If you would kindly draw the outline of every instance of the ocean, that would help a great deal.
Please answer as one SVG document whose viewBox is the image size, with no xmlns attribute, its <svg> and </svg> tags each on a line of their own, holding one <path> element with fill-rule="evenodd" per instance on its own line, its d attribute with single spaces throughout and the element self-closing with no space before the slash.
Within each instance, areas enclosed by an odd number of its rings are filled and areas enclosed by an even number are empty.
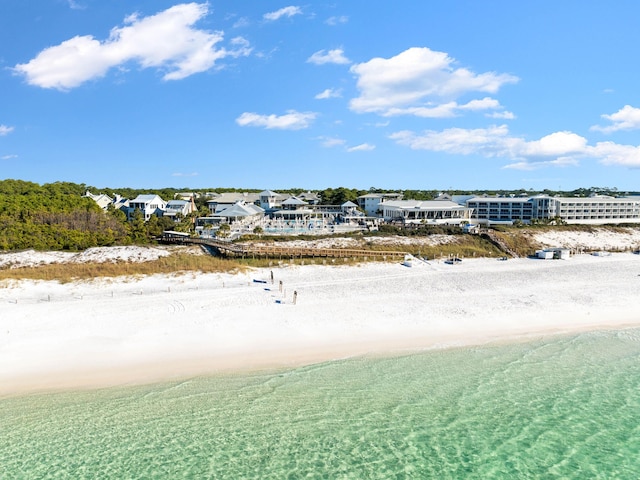
<svg viewBox="0 0 640 480">
<path fill-rule="evenodd" d="M 428 351 L 393 357 L 347 359 L 280 371 L 207 377 L 154 385 L 0 398 L 0 479 L 173 479 L 177 478 L 344 479 L 403 479 L 407 478 L 470 479 L 576 478 L 640 479 L 640 329 L 583 333 L 515 343 Z"/>
</svg>

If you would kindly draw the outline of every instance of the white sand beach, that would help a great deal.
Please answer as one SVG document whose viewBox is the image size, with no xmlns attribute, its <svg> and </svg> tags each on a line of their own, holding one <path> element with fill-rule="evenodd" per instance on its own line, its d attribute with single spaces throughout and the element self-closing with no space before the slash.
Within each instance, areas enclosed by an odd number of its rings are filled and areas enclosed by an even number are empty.
<svg viewBox="0 0 640 480">
<path fill-rule="evenodd" d="M 568 260 L 497 259 L 467 259 L 456 265 L 415 260 L 410 268 L 399 263 L 372 263 L 349 267 L 336 264 L 295 266 L 281 265 L 240 274 L 188 274 L 70 283 L 22 281 L 5 282 L 0 290 L 0 395 L 48 389 L 93 387 L 151 382 L 210 373 L 292 366 L 366 354 L 395 354 L 415 350 L 477 344 L 590 329 L 604 329 L 640 325 L 640 254 L 616 253 L 609 256 L 577 255 Z"/>
</svg>

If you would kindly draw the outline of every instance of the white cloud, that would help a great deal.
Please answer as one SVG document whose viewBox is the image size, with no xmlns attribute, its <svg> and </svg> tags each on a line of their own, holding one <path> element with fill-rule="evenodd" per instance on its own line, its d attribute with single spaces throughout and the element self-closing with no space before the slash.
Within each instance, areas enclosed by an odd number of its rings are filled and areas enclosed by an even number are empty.
<svg viewBox="0 0 640 480">
<path fill-rule="evenodd" d="M 325 89 L 324 91 L 317 94 L 317 95 L 313 98 L 318 99 L 340 98 L 342 96 L 341 94 L 341 90 L 329 89 Z"/>
<path fill-rule="evenodd" d="M 626 145 L 617 144 L 612 142 L 599 142 L 594 147 L 590 147 L 590 152 L 591 156 L 598 158 L 602 164 L 606 165 L 623 166 L 633 168 L 640 168 L 640 146 Z"/>
<path fill-rule="evenodd" d="M 499 112 L 494 112 L 485 114 L 485 117 L 496 119 L 500 119 L 511 120 L 516 118 L 516 117 L 512 112 L 508 111 L 501 111 Z"/>
<path fill-rule="evenodd" d="M 344 24 L 348 22 L 348 17 L 343 15 L 341 16 L 333 16 L 328 18 L 325 22 L 327 25 L 334 26 L 341 24 Z"/>
<path fill-rule="evenodd" d="M 334 64 L 348 64 L 352 62 L 344 56 L 344 51 L 341 49 L 334 49 L 329 51 L 321 50 L 316 52 L 310 56 L 307 60 L 308 63 L 312 63 L 317 65 L 321 65 L 329 63 Z"/>
<path fill-rule="evenodd" d="M 244 112 L 236 119 L 236 123 L 241 126 L 263 127 L 269 129 L 298 130 L 308 128 L 318 114 L 311 112 L 298 112 L 294 110 L 289 110 L 286 114 L 279 116 L 273 114 L 269 115 L 262 115 L 250 112 Z"/>
<path fill-rule="evenodd" d="M 527 141 L 518 137 L 511 136 L 506 125 L 501 125 L 483 129 L 471 129 L 453 128 L 440 131 L 426 131 L 421 136 L 409 131 L 402 131 L 394 133 L 389 137 L 398 143 L 416 150 L 426 150 L 464 155 L 477 154 L 490 158 L 504 158 L 516 161 L 506 167 L 511 168 L 530 169 L 542 166 L 559 166 L 576 165 L 578 157 L 591 156 L 586 139 L 574 133 L 565 131 L 556 132 L 534 141 Z"/>
<path fill-rule="evenodd" d="M 82 5 L 75 0 L 67 0 L 67 2 L 70 8 L 76 10 L 84 10 L 86 7 Z"/>
<path fill-rule="evenodd" d="M 391 58 L 374 58 L 364 63 L 353 65 L 350 71 L 357 76 L 357 86 L 360 91 L 360 96 L 351 100 L 350 107 L 353 111 L 360 113 L 375 112 L 383 115 L 396 114 L 408 114 L 426 116 L 433 116 L 439 112 L 444 116 L 451 116 L 453 110 L 460 109 L 453 101 L 460 96 L 473 92 L 495 93 L 505 84 L 518 82 L 518 78 L 508 74 L 487 73 L 476 74 L 465 68 L 453 68 L 455 61 L 445 53 L 423 48 L 410 48 Z M 497 108 L 497 100 L 492 106 L 482 98 L 487 108 Z M 466 106 L 473 105 L 471 101 Z M 440 105 L 446 105 L 442 110 Z"/>
<path fill-rule="evenodd" d="M 5 136 L 12 132 L 14 129 L 14 127 L 4 125 L 0 125 L 0 136 Z"/>
<path fill-rule="evenodd" d="M 633 130 L 640 129 L 640 108 L 636 108 L 626 104 L 622 109 L 610 115 L 603 114 L 601 117 L 614 123 L 608 126 L 600 126 L 596 125 L 591 127 L 591 130 L 598 131 L 605 133 L 610 133 L 622 130 Z"/>
<path fill-rule="evenodd" d="M 413 107 L 400 108 L 394 107 L 390 108 L 381 115 L 386 116 L 411 115 L 424 118 L 448 118 L 457 116 L 460 111 L 476 111 L 490 109 L 497 109 L 502 108 L 497 100 L 487 97 L 483 99 L 470 101 L 466 104 L 461 105 L 454 101 L 436 105 L 432 105 Z"/>
<path fill-rule="evenodd" d="M 506 165 L 502 168 L 509 169 L 531 171 L 546 167 L 557 167 L 578 166 L 578 162 L 577 159 L 570 157 L 560 157 L 556 159 L 544 161 L 521 161 Z"/>
<path fill-rule="evenodd" d="M 346 143 L 345 140 L 339 138 L 331 137 L 325 137 L 321 136 L 323 137 L 317 137 L 317 138 L 321 143 L 323 147 L 330 148 L 344 145 Z"/>
<path fill-rule="evenodd" d="M 47 48 L 26 64 L 19 64 L 14 67 L 14 72 L 25 76 L 29 84 L 41 87 L 65 90 L 76 87 L 87 81 L 104 76 L 111 68 L 123 65 L 131 61 L 137 62 L 143 68 L 156 68 L 166 71 L 163 80 L 177 80 L 211 69 L 217 61 L 229 56 L 233 57 L 246 56 L 251 51 L 246 42 L 231 50 L 214 47 L 223 40 L 223 33 L 194 29 L 193 25 L 209 13 L 207 4 L 190 3 L 177 5 L 157 14 L 141 18 L 136 13 L 125 18 L 125 26 L 113 28 L 107 40 L 102 42 L 89 35 L 74 37 L 55 46 Z"/>
<path fill-rule="evenodd" d="M 199 176 L 199 173 L 195 172 L 189 173 L 184 173 L 176 172 L 171 174 L 171 176 L 176 177 L 194 177 Z"/>
<path fill-rule="evenodd" d="M 263 15 L 264 20 L 274 21 L 279 19 L 285 16 L 287 17 L 291 17 L 295 15 L 302 14 L 301 8 L 297 6 L 287 6 L 276 11 L 267 13 Z"/>
<path fill-rule="evenodd" d="M 13 159 L 18 158 L 18 155 L 12 154 L 7 154 L 9 155 L 5 155 L 1 157 L 0 158 L 2 160 L 9 160 Z"/>
<path fill-rule="evenodd" d="M 465 155 L 478 154 L 488 158 L 503 158 L 513 161 L 503 168 L 530 170 L 545 167 L 557 167 L 576 166 L 580 158 L 592 158 L 607 166 L 619 166 L 633 168 L 640 168 L 640 146 L 618 144 L 613 142 L 600 142 L 591 147 L 585 138 L 569 131 L 555 132 L 533 141 L 527 141 L 523 138 L 511 136 L 505 124 L 484 129 L 469 129 L 453 128 L 440 131 L 427 131 L 420 135 L 410 131 L 401 131 L 393 133 L 389 137 L 399 144 L 414 149 Z"/>
<path fill-rule="evenodd" d="M 347 148 L 348 153 L 349 152 L 364 151 L 370 151 L 376 149 L 375 145 L 373 145 L 366 143 L 364 143 L 359 145 Z"/>
</svg>

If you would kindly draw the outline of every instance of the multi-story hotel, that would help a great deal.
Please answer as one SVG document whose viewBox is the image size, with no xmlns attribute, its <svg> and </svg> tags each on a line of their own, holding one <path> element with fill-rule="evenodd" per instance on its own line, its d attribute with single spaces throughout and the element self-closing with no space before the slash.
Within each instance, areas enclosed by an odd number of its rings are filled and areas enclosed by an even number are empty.
<svg viewBox="0 0 640 480">
<path fill-rule="evenodd" d="M 558 218 L 567 224 L 587 224 L 640 223 L 640 197 L 627 197 L 617 198 L 609 196 L 596 195 L 588 197 L 551 197 L 544 194 L 531 197 L 474 197 L 467 200 L 466 205 L 472 210 L 471 219 L 480 223 L 488 223 L 511 222 L 518 219 L 524 223 L 529 223 L 533 220 L 540 220 Z"/>
</svg>

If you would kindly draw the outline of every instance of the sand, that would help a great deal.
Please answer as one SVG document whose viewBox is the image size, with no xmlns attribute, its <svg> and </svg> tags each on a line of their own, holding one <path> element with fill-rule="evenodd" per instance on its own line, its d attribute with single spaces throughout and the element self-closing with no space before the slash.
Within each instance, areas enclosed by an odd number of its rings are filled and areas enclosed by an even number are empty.
<svg viewBox="0 0 640 480">
<path fill-rule="evenodd" d="M 400 354 L 417 350 L 472 345 L 590 329 L 609 329 L 640 325 L 640 254 L 616 253 L 609 256 L 577 255 L 567 260 L 497 259 L 467 259 L 456 265 L 415 260 L 410 267 L 397 263 L 371 263 L 353 267 L 336 264 L 296 266 L 280 265 L 239 274 L 184 274 L 72 283 L 13 281 L 0 287 L 0 394 L 5 395 L 51 389 L 85 388 L 161 381 L 213 373 L 289 367 L 360 355 Z"/>
</svg>

